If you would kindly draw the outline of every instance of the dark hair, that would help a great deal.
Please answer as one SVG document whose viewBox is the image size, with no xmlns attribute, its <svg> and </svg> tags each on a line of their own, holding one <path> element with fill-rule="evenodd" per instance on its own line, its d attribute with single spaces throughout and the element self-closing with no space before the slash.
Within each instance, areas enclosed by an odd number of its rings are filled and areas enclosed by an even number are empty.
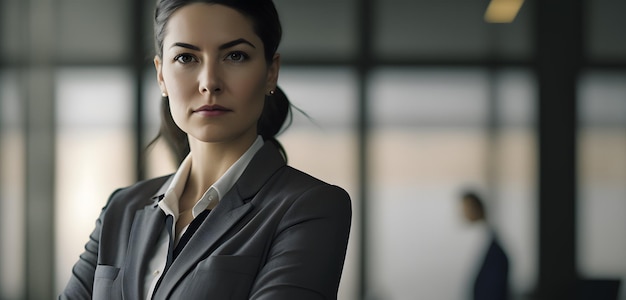
<svg viewBox="0 0 626 300">
<path fill-rule="evenodd" d="M 178 9 L 189 4 L 196 3 L 219 4 L 235 9 L 250 19 L 253 24 L 253 30 L 263 42 L 265 59 L 268 65 L 271 63 L 279 45 L 282 35 L 282 29 L 276 8 L 271 0 L 158 0 L 155 11 L 154 22 L 155 52 L 158 56 L 162 57 L 163 51 L 163 41 L 166 34 L 167 24 L 172 14 Z M 286 94 L 277 86 L 274 94 L 266 97 L 262 113 L 257 123 L 257 132 L 266 141 L 274 143 L 280 150 L 286 161 L 287 158 L 285 150 L 275 137 L 284 128 L 288 127 L 291 123 L 291 105 Z M 165 139 L 166 142 L 175 155 L 175 160 L 179 163 L 186 157 L 190 150 L 186 133 L 177 126 L 172 118 L 168 99 L 163 97 L 161 105 L 161 124 L 160 131 L 151 144 L 161 137 Z"/>
</svg>

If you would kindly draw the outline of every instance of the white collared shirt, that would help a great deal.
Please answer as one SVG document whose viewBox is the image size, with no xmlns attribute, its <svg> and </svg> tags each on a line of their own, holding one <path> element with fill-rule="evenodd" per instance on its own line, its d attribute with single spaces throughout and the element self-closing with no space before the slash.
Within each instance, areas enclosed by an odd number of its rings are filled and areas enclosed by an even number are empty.
<svg viewBox="0 0 626 300">
<path fill-rule="evenodd" d="M 194 219 L 206 209 L 213 209 L 224 195 L 229 191 L 242 174 L 245 169 L 256 153 L 264 144 L 262 137 L 257 135 L 257 138 L 247 151 L 210 187 L 196 203 L 191 211 Z M 173 216 L 173 222 L 171 232 L 175 232 L 175 225 L 179 216 L 179 208 L 178 204 L 191 169 L 192 162 L 190 154 L 182 162 L 174 176 L 163 198 L 158 204 L 159 208 L 167 215 Z M 157 284 L 164 271 L 166 263 L 170 239 L 167 228 L 164 228 L 155 246 L 155 254 L 150 260 L 146 268 L 144 283 L 144 299 L 150 300 Z M 188 227 L 187 225 L 176 238 L 175 244 L 178 243 L 178 239 L 184 234 Z"/>
</svg>

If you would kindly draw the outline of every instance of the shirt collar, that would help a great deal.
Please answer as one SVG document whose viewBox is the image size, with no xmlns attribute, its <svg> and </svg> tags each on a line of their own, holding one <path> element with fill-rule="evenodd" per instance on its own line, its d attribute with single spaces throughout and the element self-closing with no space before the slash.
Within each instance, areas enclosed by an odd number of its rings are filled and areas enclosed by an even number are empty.
<svg viewBox="0 0 626 300">
<path fill-rule="evenodd" d="M 264 144 L 263 140 L 261 136 L 257 136 L 256 140 L 240 158 L 211 186 L 195 204 L 192 211 L 194 218 L 206 209 L 213 209 L 224 195 L 232 188 L 256 153 Z M 192 160 L 190 153 L 181 163 L 172 180 L 163 198 L 158 204 L 161 209 L 168 215 L 173 215 L 177 220 L 179 213 L 178 202 L 182 193 L 191 169 Z"/>
</svg>

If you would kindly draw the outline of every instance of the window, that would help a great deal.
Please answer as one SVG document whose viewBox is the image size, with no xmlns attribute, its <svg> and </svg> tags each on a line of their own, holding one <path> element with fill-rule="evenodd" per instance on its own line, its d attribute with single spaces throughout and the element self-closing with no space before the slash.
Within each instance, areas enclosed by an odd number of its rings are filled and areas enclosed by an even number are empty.
<svg viewBox="0 0 626 300">
<path fill-rule="evenodd" d="M 581 78 L 579 88 L 579 105 L 578 162 L 579 168 L 578 183 L 578 233 L 577 240 L 579 248 L 577 262 L 582 276 L 586 278 L 616 278 L 625 281 L 626 267 L 626 238 L 623 231 L 626 226 L 624 215 L 626 208 L 626 154 L 626 137 L 623 132 L 626 127 L 626 72 L 588 71 Z M 626 292 L 622 288 L 622 298 Z"/>
<path fill-rule="evenodd" d="M 370 81 L 372 103 L 369 110 L 374 124 L 371 142 L 371 222 L 370 227 L 373 271 L 369 283 L 375 296 L 385 299 L 403 299 L 409 297 L 419 299 L 462 299 L 467 295 L 473 269 L 483 254 L 475 231 L 463 225 L 458 195 L 467 187 L 477 187 L 483 195 L 493 223 L 512 262 L 511 277 L 514 291 L 521 292 L 532 288 L 536 279 L 534 181 L 535 149 L 534 116 L 534 84 L 530 72 L 513 70 L 495 72 L 492 76 L 484 69 L 415 69 L 385 69 L 375 72 Z M 497 127 L 490 129 L 488 124 L 491 106 L 499 108 L 495 115 Z"/>
</svg>

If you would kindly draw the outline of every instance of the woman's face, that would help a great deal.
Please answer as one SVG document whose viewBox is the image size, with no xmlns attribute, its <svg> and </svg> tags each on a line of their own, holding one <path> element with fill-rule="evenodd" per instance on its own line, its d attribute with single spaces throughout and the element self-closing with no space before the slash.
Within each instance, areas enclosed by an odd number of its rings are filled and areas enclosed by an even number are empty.
<svg viewBox="0 0 626 300">
<path fill-rule="evenodd" d="M 236 142 L 245 139 L 253 140 L 257 133 L 256 125 L 264 106 L 265 96 L 276 87 L 279 68 L 279 57 L 277 53 L 269 67 L 264 57 L 263 43 L 253 30 L 252 23 L 249 19 L 235 10 L 223 5 L 200 3 L 193 3 L 180 8 L 172 14 L 168 22 L 163 43 L 163 56 L 154 58 L 158 81 L 162 91 L 168 95 L 171 112 L 174 121 L 189 136 L 190 142 L 194 139 L 203 142 Z"/>
<path fill-rule="evenodd" d="M 482 217 L 478 209 L 471 199 L 465 198 L 462 200 L 462 204 L 463 214 L 467 221 L 472 222 L 479 221 Z"/>
</svg>

